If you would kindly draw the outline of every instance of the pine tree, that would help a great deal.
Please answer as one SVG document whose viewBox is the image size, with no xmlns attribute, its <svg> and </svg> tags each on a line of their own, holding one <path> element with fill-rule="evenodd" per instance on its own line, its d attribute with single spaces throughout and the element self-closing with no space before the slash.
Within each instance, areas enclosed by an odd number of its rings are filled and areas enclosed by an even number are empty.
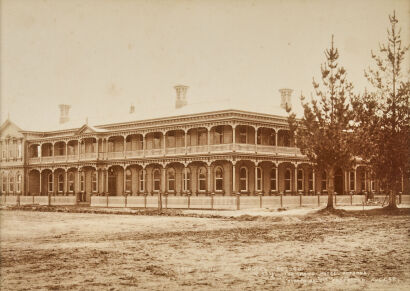
<svg viewBox="0 0 410 291">
<path fill-rule="evenodd" d="M 363 141 L 359 150 L 361 156 L 368 161 L 374 176 L 381 182 L 381 186 L 389 192 L 389 208 L 396 208 L 396 193 L 400 192 L 402 176 L 409 177 L 410 137 L 409 101 L 410 83 L 408 79 L 404 80 L 402 73 L 402 66 L 408 47 L 403 47 L 399 30 L 396 26 L 398 22 L 394 12 L 393 16 L 389 16 L 390 26 L 386 43 L 379 46 L 379 54 L 370 54 L 376 65 L 365 71 L 365 75 L 374 90 L 365 93 L 361 96 L 356 98 L 353 103 L 355 113 L 356 131 Z"/>
<path fill-rule="evenodd" d="M 301 152 L 307 156 L 317 169 L 327 171 L 328 186 L 328 208 L 333 208 L 334 178 L 337 167 L 344 168 L 350 168 L 354 161 L 353 147 L 351 145 L 353 141 L 351 130 L 351 123 L 353 118 L 353 114 L 350 104 L 350 99 L 353 95 L 352 91 L 353 87 L 352 83 L 348 82 L 346 78 L 346 72 L 344 68 L 338 64 L 339 55 L 338 50 L 334 46 L 333 36 L 332 35 L 331 47 L 325 51 L 326 61 L 321 67 L 321 83 L 316 82 L 313 78 L 313 85 L 316 97 L 312 97 L 310 101 L 306 102 L 306 98 L 302 94 L 301 99 L 304 110 L 304 116 L 298 121 L 294 113 L 290 114 L 288 119 L 290 128 L 292 133 L 295 137 L 297 146 L 300 148 Z"/>
</svg>

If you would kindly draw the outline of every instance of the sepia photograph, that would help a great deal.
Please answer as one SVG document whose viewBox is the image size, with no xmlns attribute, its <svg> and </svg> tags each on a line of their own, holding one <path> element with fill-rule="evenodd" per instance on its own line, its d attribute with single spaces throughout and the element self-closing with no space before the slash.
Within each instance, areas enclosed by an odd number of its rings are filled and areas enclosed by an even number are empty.
<svg viewBox="0 0 410 291">
<path fill-rule="evenodd" d="M 410 290 L 410 0 L 0 0 L 0 290 L 284 290 Z"/>
</svg>

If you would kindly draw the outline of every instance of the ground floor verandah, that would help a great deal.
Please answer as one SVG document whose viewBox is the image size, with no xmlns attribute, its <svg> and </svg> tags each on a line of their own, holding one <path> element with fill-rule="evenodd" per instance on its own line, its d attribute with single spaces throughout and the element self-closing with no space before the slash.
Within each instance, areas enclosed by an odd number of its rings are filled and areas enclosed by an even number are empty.
<svg viewBox="0 0 410 291">
<path fill-rule="evenodd" d="M 22 193 L 29 195 L 59 196 L 76 195 L 79 202 L 89 202 L 91 196 L 130 196 L 166 194 L 172 196 L 195 195 L 193 196 L 212 195 L 226 196 L 239 194 L 244 196 L 265 195 L 308 195 L 327 194 L 329 183 L 326 171 L 315 170 L 309 163 L 301 163 L 289 161 L 276 162 L 270 161 L 257 161 L 250 159 L 244 159 L 233 161 L 220 159 L 211 162 L 205 161 L 194 161 L 187 163 L 178 162 L 137 164 L 108 164 L 104 165 L 90 164 L 81 166 L 33 168 L 27 170 L 20 188 Z M 357 194 L 379 190 L 364 167 L 360 166 L 350 170 L 337 169 L 335 175 L 335 193 L 340 194 Z M 11 187 L 7 174 L 3 173 L 2 193 L 11 194 L 16 194 L 16 186 Z"/>
</svg>

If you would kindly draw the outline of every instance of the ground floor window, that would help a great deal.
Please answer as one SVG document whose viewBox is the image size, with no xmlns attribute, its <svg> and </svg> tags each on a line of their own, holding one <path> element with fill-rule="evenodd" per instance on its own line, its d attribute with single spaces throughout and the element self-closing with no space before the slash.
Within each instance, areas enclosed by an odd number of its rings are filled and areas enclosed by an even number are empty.
<svg viewBox="0 0 410 291">
<path fill-rule="evenodd" d="M 285 180 L 284 178 L 285 186 L 285 191 L 291 191 L 291 171 L 290 169 L 286 169 L 285 174 Z"/>
<path fill-rule="evenodd" d="M 256 184 L 256 190 L 258 191 L 262 191 L 262 170 L 259 166 L 256 171 L 257 175 Z"/>
<path fill-rule="evenodd" d="M 84 172 L 80 172 L 80 191 L 83 192 L 84 192 L 85 188 L 85 176 Z"/>
<path fill-rule="evenodd" d="M 19 194 L 21 191 L 22 176 L 21 174 L 17 174 L 16 188 L 17 188 L 16 190 Z"/>
<path fill-rule="evenodd" d="M 70 192 L 74 192 L 74 175 L 71 171 L 68 175 L 68 191 Z"/>
<path fill-rule="evenodd" d="M 241 192 L 245 192 L 248 191 L 248 171 L 246 167 L 242 167 L 240 168 L 239 179 L 239 188 Z"/>
<path fill-rule="evenodd" d="M 144 170 L 140 170 L 139 173 L 139 190 L 140 192 L 144 192 L 145 191 L 144 186 L 144 179 L 145 181 L 144 177 L 145 179 L 144 174 Z"/>
<path fill-rule="evenodd" d="M 277 189 L 277 185 L 276 174 L 277 170 L 276 168 L 272 168 L 270 174 L 270 187 L 271 191 L 276 191 Z"/>
<path fill-rule="evenodd" d="M 125 191 L 129 193 L 131 192 L 132 188 L 132 174 L 130 169 L 126 169 L 125 174 Z"/>
<path fill-rule="evenodd" d="M 303 182 L 304 174 L 303 169 L 298 169 L 297 172 L 297 190 L 299 191 L 303 191 Z"/>
<path fill-rule="evenodd" d="M 349 175 L 350 175 L 350 191 L 354 191 L 355 189 L 355 174 L 352 170 Z"/>
<path fill-rule="evenodd" d="M 49 174 L 48 175 L 48 192 L 52 192 L 53 190 L 53 174 L 51 173 Z"/>
<path fill-rule="evenodd" d="M 206 191 L 206 169 L 204 167 L 200 167 L 198 171 L 198 177 L 199 187 L 199 191 Z"/>
<path fill-rule="evenodd" d="M 186 167 L 184 170 L 184 191 L 187 191 L 191 189 L 191 173 L 190 168 Z"/>
<path fill-rule="evenodd" d="M 2 191 L 5 192 L 7 191 L 7 178 L 6 174 L 3 174 L 2 177 Z"/>
<path fill-rule="evenodd" d="M 59 174 L 58 177 L 58 192 L 61 193 L 64 191 L 64 179 L 63 174 Z"/>
<path fill-rule="evenodd" d="M 92 186 L 92 192 L 97 192 L 97 173 L 98 175 L 97 171 L 93 171 L 92 174 L 91 182 Z"/>
<path fill-rule="evenodd" d="M 153 172 L 153 191 L 157 191 L 156 192 L 160 191 L 161 176 L 160 171 L 159 169 L 155 169 Z"/>
<path fill-rule="evenodd" d="M 169 168 L 168 171 L 167 175 L 168 177 L 168 187 L 167 187 L 169 192 L 174 192 L 175 190 L 175 170 L 173 168 Z"/>
<path fill-rule="evenodd" d="M 215 168 L 215 191 L 222 191 L 223 189 L 223 172 L 222 167 L 219 166 Z"/>
</svg>

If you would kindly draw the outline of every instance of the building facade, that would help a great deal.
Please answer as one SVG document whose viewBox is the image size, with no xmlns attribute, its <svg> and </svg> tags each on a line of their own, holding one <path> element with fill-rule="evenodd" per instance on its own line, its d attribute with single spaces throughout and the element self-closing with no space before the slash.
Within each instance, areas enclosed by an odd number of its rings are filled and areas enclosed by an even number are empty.
<svg viewBox="0 0 410 291">
<path fill-rule="evenodd" d="M 1 128 L 1 194 L 6 195 L 43 195 L 60 196 L 75 195 L 78 202 L 89 202 L 92 195 L 120 196 L 125 195 L 156 195 L 160 193 L 168 195 L 286 195 L 312 195 L 320 193 L 326 194 L 328 182 L 325 171 L 315 170 L 291 139 L 286 117 L 235 110 L 218 111 L 130 122 L 90 126 L 86 124 L 79 128 L 46 132 L 25 131 L 9 120 Z M 378 190 L 376 182 L 372 180 L 365 167 L 359 165 L 351 169 L 338 169 L 335 178 L 335 190 L 337 194 L 358 193 Z"/>
</svg>

